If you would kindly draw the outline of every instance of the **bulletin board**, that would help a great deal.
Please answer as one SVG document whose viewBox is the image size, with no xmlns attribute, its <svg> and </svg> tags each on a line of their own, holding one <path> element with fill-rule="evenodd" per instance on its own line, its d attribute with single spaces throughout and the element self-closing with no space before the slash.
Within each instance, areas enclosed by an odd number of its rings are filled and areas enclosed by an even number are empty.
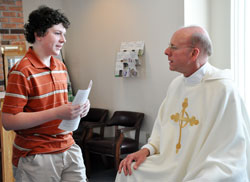
<svg viewBox="0 0 250 182">
<path fill-rule="evenodd" d="M 136 77 L 139 75 L 138 71 L 138 67 L 141 65 L 140 56 L 141 58 L 144 52 L 144 41 L 132 41 L 130 42 L 122 42 L 120 48 L 119 52 L 117 52 L 115 68 L 115 77 Z"/>
</svg>

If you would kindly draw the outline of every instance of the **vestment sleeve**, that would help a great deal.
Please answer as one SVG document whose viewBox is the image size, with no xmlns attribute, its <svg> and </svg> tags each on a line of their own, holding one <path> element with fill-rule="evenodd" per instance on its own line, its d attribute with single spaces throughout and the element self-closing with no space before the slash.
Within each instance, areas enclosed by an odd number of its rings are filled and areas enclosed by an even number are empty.
<svg viewBox="0 0 250 182">
<path fill-rule="evenodd" d="M 150 153 L 150 155 L 157 154 L 159 153 L 160 149 L 160 139 L 161 127 L 161 123 L 164 116 L 164 112 L 166 108 L 165 106 L 166 98 L 165 98 L 159 109 L 158 114 L 153 127 L 152 132 L 147 144 L 142 147 L 142 148 L 146 148 L 149 149 Z"/>
<path fill-rule="evenodd" d="M 234 182 L 239 181 L 244 181 L 245 179 L 249 179 L 246 168 L 249 167 L 246 163 L 249 163 L 249 157 L 247 156 L 249 152 L 249 119 L 247 115 L 242 101 L 236 92 L 232 91 L 226 95 L 218 107 L 214 112 L 217 112 L 214 124 L 208 133 L 208 135 L 202 146 L 197 154 L 190 164 L 185 177 L 183 181 L 186 182 L 215 181 L 230 181 Z"/>
</svg>

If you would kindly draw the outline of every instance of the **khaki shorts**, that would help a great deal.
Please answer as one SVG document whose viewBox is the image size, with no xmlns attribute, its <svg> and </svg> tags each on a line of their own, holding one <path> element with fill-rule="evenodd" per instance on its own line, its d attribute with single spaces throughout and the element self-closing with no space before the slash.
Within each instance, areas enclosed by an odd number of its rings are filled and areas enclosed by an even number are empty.
<svg viewBox="0 0 250 182">
<path fill-rule="evenodd" d="M 82 154 L 81 150 L 79 146 L 74 143 L 68 150 L 62 153 L 54 154 L 39 154 L 20 158 L 19 160 L 18 167 L 13 166 L 13 171 L 14 177 L 16 181 L 14 182 L 86 182 L 86 173 L 85 167 L 83 161 Z"/>
</svg>

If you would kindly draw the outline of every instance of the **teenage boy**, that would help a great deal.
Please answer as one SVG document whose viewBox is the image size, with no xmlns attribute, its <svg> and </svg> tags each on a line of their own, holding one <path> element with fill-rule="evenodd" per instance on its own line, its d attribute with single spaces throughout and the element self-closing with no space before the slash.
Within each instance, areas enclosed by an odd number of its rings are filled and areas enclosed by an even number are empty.
<svg viewBox="0 0 250 182">
<path fill-rule="evenodd" d="M 80 147 L 76 145 L 72 137 L 72 132 L 65 131 L 57 128 L 63 119 L 67 120 L 75 118 L 79 116 L 83 117 L 87 115 L 90 107 L 89 101 L 81 105 L 73 105 L 68 102 L 67 89 L 67 71 L 65 65 L 59 60 L 52 56 L 58 56 L 61 49 L 66 41 L 65 37 L 66 31 L 70 23 L 68 19 L 59 10 L 55 10 L 45 6 L 41 6 L 29 15 L 28 23 L 24 26 L 26 40 L 32 44 L 23 59 L 13 66 L 9 73 L 8 80 L 8 84 L 2 110 L 2 120 L 4 128 L 8 130 L 14 130 L 16 134 L 13 147 L 13 171 L 16 182 L 38 182 L 73 181 L 82 182 L 86 181 L 85 168 Z"/>
</svg>

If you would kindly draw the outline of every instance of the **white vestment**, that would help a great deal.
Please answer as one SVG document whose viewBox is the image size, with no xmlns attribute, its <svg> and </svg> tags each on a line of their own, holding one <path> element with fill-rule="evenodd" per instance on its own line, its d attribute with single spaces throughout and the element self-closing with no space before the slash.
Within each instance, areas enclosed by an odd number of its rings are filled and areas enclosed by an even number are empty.
<svg viewBox="0 0 250 182">
<path fill-rule="evenodd" d="M 186 78 L 182 76 L 177 77 L 170 85 L 166 96 L 160 108 L 148 143 L 154 147 L 156 153 L 150 156 L 141 164 L 137 170 L 132 170 L 132 175 L 125 176 L 123 172 L 116 177 L 116 182 L 248 182 L 250 178 L 250 141 L 249 143 L 250 121 L 245 106 L 231 78 L 228 70 L 220 70 L 207 63 L 205 63 L 202 74 L 199 70 L 190 77 Z"/>
</svg>

